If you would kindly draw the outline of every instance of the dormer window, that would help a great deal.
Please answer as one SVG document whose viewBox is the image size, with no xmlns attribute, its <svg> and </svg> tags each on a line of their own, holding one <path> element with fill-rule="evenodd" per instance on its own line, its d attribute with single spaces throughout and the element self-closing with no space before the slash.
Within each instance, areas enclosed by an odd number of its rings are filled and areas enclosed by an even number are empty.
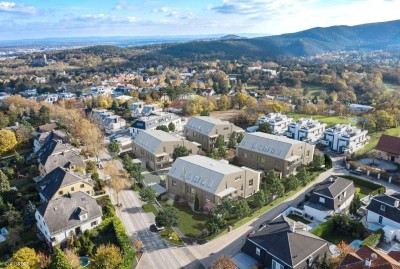
<svg viewBox="0 0 400 269">
<path fill-rule="evenodd" d="M 87 219 L 87 214 L 86 213 L 81 215 L 80 216 L 79 218 L 81 219 L 79 220 L 83 220 Z"/>
<path fill-rule="evenodd" d="M 381 205 L 380 208 L 381 211 L 385 211 L 385 205 Z"/>
</svg>

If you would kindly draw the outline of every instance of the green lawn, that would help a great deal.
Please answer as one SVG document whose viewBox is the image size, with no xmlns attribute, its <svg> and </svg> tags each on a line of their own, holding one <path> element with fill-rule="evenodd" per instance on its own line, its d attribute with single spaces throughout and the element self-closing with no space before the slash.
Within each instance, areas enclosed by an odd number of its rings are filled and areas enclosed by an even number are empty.
<svg viewBox="0 0 400 269">
<path fill-rule="evenodd" d="M 181 246 L 185 246 L 185 245 L 181 239 L 177 240 L 170 239 L 170 237 L 167 232 L 168 231 L 164 230 L 159 233 L 163 239 L 170 243 L 174 245 Z"/>
<path fill-rule="evenodd" d="M 203 230 L 205 227 L 206 218 L 208 218 L 203 214 L 194 212 L 189 206 L 185 207 L 182 207 L 175 203 L 172 207 L 176 208 L 178 210 L 179 218 L 178 229 L 185 235 L 193 238 L 201 234 Z M 168 207 L 168 205 L 166 205 L 165 201 L 161 201 L 160 203 L 162 207 Z"/>
<path fill-rule="evenodd" d="M 367 145 L 358 151 L 357 150 L 356 155 L 360 155 L 368 152 L 374 148 L 378 142 L 380 137 L 384 134 L 395 136 L 400 136 L 400 127 L 396 127 L 398 128 L 392 128 L 387 130 L 383 132 L 374 132 L 368 133 L 368 136 L 370 136 L 370 140 L 369 140 Z"/>
<path fill-rule="evenodd" d="M 345 241 L 348 245 L 349 244 L 353 241 L 360 238 L 354 237 L 351 235 L 345 235 L 338 232 L 334 230 L 334 226 L 333 219 L 329 219 L 323 223 L 313 230 L 310 232 L 313 234 L 324 239 L 329 242 L 333 243 L 334 245 L 338 245 L 341 241 Z"/>
<path fill-rule="evenodd" d="M 366 180 L 356 177 L 352 175 L 341 175 L 341 177 L 348 179 L 353 181 L 355 188 L 359 188 L 361 190 L 358 194 L 360 198 L 362 198 L 370 194 L 374 195 L 378 193 L 384 193 L 386 189 L 382 186 Z M 381 189 L 380 191 L 378 190 Z"/>
<path fill-rule="evenodd" d="M 306 94 L 305 98 L 311 99 L 315 97 L 320 95 L 321 90 L 326 90 L 328 93 L 327 88 L 328 87 L 321 86 L 305 83 L 303 81 L 302 86 L 302 88 L 305 89 L 307 88 L 308 89 L 308 93 Z"/>
<path fill-rule="evenodd" d="M 153 204 L 145 204 L 142 206 L 145 212 L 149 213 L 151 212 L 155 214 L 153 215 L 157 215 L 158 210 L 157 210 Z"/>
<path fill-rule="evenodd" d="M 296 113 L 288 113 L 289 116 L 293 117 L 294 120 L 296 120 L 300 118 L 308 118 L 312 117 L 313 119 L 318 120 L 322 122 L 327 123 L 328 126 L 332 126 L 338 124 L 348 124 L 350 123 L 355 124 L 349 121 L 350 118 L 356 118 L 354 117 L 349 117 L 333 116 L 313 115 L 304 114 Z"/>
<path fill-rule="evenodd" d="M 295 221 L 304 223 L 305 224 L 310 224 L 311 222 L 307 220 L 300 216 L 293 214 L 289 214 L 287 217 Z"/>
</svg>

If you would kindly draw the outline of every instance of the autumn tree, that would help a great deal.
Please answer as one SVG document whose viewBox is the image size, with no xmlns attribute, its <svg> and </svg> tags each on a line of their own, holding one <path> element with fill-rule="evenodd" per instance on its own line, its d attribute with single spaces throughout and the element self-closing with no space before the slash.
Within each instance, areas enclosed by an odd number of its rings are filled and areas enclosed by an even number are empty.
<svg viewBox="0 0 400 269">
<path fill-rule="evenodd" d="M 120 268 L 120 267 L 123 262 L 123 257 L 121 252 L 119 248 L 112 244 L 109 244 L 105 245 L 101 245 L 97 248 L 96 253 L 91 259 L 90 268 L 95 269 L 101 269 L 105 268 L 110 269 L 116 269 Z"/>
<path fill-rule="evenodd" d="M 0 130 L 0 155 L 13 149 L 17 144 L 15 133 L 9 130 L 5 130 L 4 129 Z"/>
<path fill-rule="evenodd" d="M 345 242 L 343 240 L 337 245 L 337 249 L 338 255 L 339 260 L 342 260 L 347 254 L 355 252 L 355 248 L 349 245 Z"/>
<path fill-rule="evenodd" d="M 114 160 L 107 162 L 104 168 L 105 172 L 111 177 L 109 184 L 110 188 L 111 188 L 115 191 L 117 200 L 117 206 L 119 206 L 120 205 L 119 200 L 119 194 L 120 192 L 128 187 L 129 183 L 126 179 L 121 176 L 121 171 L 117 167 L 119 166 L 118 161 Z"/>
<path fill-rule="evenodd" d="M 7 262 L 8 265 L 4 268 L 9 269 L 40 269 L 41 267 L 41 261 L 34 249 L 26 247 L 23 247 L 13 254 L 12 258 Z"/>
<path fill-rule="evenodd" d="M 222 255 L 215 259 L 209 268 L 210 269 L 234 269 L 238 268 L 237 265 L 230 255 L 228 256 Z"/>
<path fill-rule="evenodd" d="M 74 251 L 73 249 L 69 248 L 68 248 L 64 250 L 64 252 L 66 256 L 72 267 L 73 268 L 79 268 L 81 264 L 80 260 L 78 256 Z"/>
<path fill-rule="evenodd" d="M 10 189 L 10 184 L 7 176 L 1 169 L 0 171 L 0 193 L 3 192 L 9 191 Z"/>
<path fill-rule="evenodd" d="M 143 244 L 144 243 L 140 240 L 136 240 L 134 243 L 135 249 L 139 251 L 141 248 L 142 250 Z"/>
<path fill-rule="evenodd" d="M 56 247 L 53 254 L 51 258 L 50 267 L 48 268 L 53 269 L 73 269 L 73 268 L 65 253 L 58 247 Z"/>
</svg>

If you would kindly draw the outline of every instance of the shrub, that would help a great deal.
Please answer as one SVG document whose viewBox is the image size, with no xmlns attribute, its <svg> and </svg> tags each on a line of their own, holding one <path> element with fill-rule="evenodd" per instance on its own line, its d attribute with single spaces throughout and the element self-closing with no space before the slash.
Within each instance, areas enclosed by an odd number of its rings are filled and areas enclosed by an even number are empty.
<svg viewBox="0 0 400 269">
<path fill-rule="evenodd" d="M 381 229 L 379 229 L 371 234 L 367 237 L 361 242 L 361 246 L 368 246 L 372 248 L 373 248 L 382 240 L 384 235 L 384 231 Z"/>
<path fill-rule="evenodd" d="M 178 241 L 180 241 L 180 239 L 178 235 L 174 232 L 172 232 L 170 236 L 171 240 Z"/>
<path fill-rule="evenodd" d="M 166 202 L 166 205 L 169 206 L 173 206 L 174 202 L 172 199 L 168 199 Z"/>
</svg>

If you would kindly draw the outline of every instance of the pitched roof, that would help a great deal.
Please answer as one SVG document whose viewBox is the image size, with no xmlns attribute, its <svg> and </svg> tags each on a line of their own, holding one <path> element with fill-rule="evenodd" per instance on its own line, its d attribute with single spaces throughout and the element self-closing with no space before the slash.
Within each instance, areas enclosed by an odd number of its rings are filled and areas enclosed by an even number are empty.
<svg viewBox="0 0 400 269">
<path fill-rule="evenodd" d="M 45 124 L 38 127 L 37 130 L 40 132 L 49 132 L 55 129 L 57 129 L 57 124 L 55 123 L 48 123 L 50 124 Z"/>
<path fill-rule="evenodd" d="M 83 192 L 79 191 L 71 194 L 62 196 L 56 199 L 50 201 L 40 206 L 37 210 L 43 218 L 52 236 L 53 235 L 68 229 L 79 226 L 85 223 L 102 216 L 102 210 L 94 198 Z M 78 219 L 82 209 L 87 212 L 87 218 L 83 220 Z"/>
<path fill-rule="evenodd" d="M 315 193 L 323 195 L 332 198 L 334 198 L 341 193 L 347 188 L 352 185 L 354 190 L 354 185 L 353 181 L 344 178 L 333 176 L 331 176 L 326 180 L 319 184 L 319 187 L 313 192 Z"/>
<path fill-rule="evenodd" d="M 252 133 L 245 133 L 244 137 L 241 142 L 236 148 L 241 148 L 260 153 L 264 155 L 272 156 L 273 157 L 283 159 L 289 158 L 289 153 L 292 146 L 298 144 L 304 144 L 305 142 L 300 141 L 288 138 L 284 136 L 280 136 L 258 132 Z"/>
<path fill-rule="evenodd" d="M 36 187 L 38 191 L 42 193 L 48 200 L 51 200 L 53 196 L 57 193 L 60 188 L 67 186 L 72 185 L 79 182 L 84 182 L 90 185 L 93 185 L 84 179 L 80 174 L 71 172 L 61 167 L 57 167 L 49 173 L 38 183 Z"/>
<path fill-rule="evenodd" d="M 239 167 L 228 164 L 221 161 L 215 160 L 211 158 L 199 155 L 193 155 L 189 156 L 177 158 L 172 167 L 169 171 L 167 175 L 182 181 L 186 181 L 186 182 L 210 193 L 215 193 L 222 182 L 226 175 L 243 172 L 245 170 Z"/>
<path fill-rule="evenodd" d="M 340 269 L 365 269 L 369 268 L 382 269 L 400 269 L 400 262 L 396 259 L 400 252 L 397 251 L 386 254 L 378 250 L 365 246 L 358 250 L 354 253 L 348 254 L 345 257 L 340 263 L 338 267 Z M 367 259 L 370 259 L 371 263 L 368 267 L 365 264 Z"/>
<path fill-rule="evenodd" d="M 191 129 L 204 135 L 209 135 L 215 126 L 222 125 L 231 125 L 234 130 L 238 129 L 239 130 L 240 128 L 227 121 L 223 121 L 219 119 L 211 117 L 205 116 L 194 116 L 190 118 L 185 126 L 185 128 Z"/>
<path fill-rule="evenodd" d="M 299 263 L 307 259 L 310 255 L 324 246 L 328 247 L 328 243 L 324 240 L 308 232 L 306 233 L 304 224 L 294 221 L 281 215 L 277 218 L 271 221 L 264 223 L 264 227 L 255 232 L 248 240 L 255 243 L 265 249 L 270 254 L 278 258 L 292 267 L 294 267 Z M 290 227 L 295 225 L 295 231 L 293 232 Z"/>
<path fill-rule="evenodd" d="M 382 135 L 379 140 L 378 143 L 375 148 L 377 150 L 398 155 L 400 155 L 400 137 L 386 135 Z"/>
<path fill-rule="evenodd" d="M 183 140 L 184 138 L 176 135 L 170 134 L 166 132 L 159 130 L 142 130 L 144 131 L 140 131 L 134 140 L 133 143 L 141 147 L 154 154 L 157 150 L 162 144 L 164 142 L 177 142 L 177 143 Z"/>
<path fill-rule="evenodd" d="M 384 217 L 394 221 L 398 223 L 400 223 L 400 207 L 395 207 L 395 202 L 396 200 L 400 201 L 400 194 L 398 193 L 397 193 L 389 195 L 385 194 L 378 195 L 374 197 L 373 198 L 367 208 L 368 211 L 374 212 Z M 385 206 L 384 212 L 382 209 L 381 211 L 381 205 Z"/>
</svg>

